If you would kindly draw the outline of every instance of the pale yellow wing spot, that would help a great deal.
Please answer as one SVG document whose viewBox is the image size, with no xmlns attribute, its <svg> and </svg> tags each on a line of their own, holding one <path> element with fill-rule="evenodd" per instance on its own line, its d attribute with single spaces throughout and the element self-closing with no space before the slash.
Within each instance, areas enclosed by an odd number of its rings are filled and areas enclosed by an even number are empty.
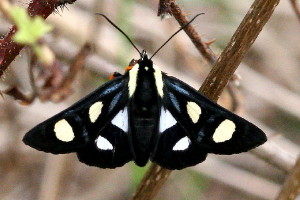
<svg viewBox="0 0 300 200">
<path fill-rule="evenodd" d="M 73 140 L 75 136 L 72 128 L 70 124 L 64 119 L 57 122 L 54 127 L 54 131 L 57 138 L 58 139 L 61 141 L 65 142 L 69 142 Z"/>
<path fill-rule="evenodd" d="M 218 126 L 213 135 L 213 141 L 217 143 L 223 142 L 227 141 L 231 139 L 234 132 L 236 128 L 236 125 L 230 120 L 226 119 Z"/>
<path fill-rule="evenodd" d="M 89 117 L 91 122 L 94 123 L 98 118 L 100 116 L 103 105 L 103 103 L 99 101 L 99 102 L 94 103 L 89 109 Z"/>
<path fill-rule="evenodd" d="M 201 113 L 201 109 L 199 105 L 194 102 L 188 102 L 187 105 L 187 112 L 189 116 L 193 122 L 193 123 L 197 123 L 200 117 Z"/>
</svg>

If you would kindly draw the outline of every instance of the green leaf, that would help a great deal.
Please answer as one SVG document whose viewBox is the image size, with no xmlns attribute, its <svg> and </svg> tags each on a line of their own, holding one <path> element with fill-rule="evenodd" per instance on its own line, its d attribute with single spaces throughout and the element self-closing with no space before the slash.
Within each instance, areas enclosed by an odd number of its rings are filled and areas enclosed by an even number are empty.
<svg viewBox="0 0 300 200">
<path fill-rule="evenodd" d="M 18 30 L 13 37 L 14 40 L 19 43 L 28 45 L 32 45 L 36 43 L 38 39 L 40 39 L 43 35 L 52 30 L 52 27 L 44 22 L 44 20 L 41 16 L 30 17 L 27 12 L 26 9 L 18 6 L 14 6 L 11 11 L 11 16 L 18 28 Z"/>
</svg>

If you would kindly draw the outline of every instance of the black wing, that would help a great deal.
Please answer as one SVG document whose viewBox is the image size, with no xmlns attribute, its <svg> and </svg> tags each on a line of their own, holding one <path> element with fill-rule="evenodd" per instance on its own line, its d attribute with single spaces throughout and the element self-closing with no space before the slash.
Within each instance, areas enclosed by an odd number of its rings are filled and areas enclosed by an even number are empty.
<svg viewBox="0 0 300 200">
<path fill-rule="evenodd" d="M 206 153 L 225 154 L 232 154 L 244 152 L 263 144 L 267 139 L 263 131 L 251 123 L 227 110 L 210 100 L 194 89 L 185 83 L 173 77 L 168 76 L 164 74 L 163 79 L 164 85 L 163 110 L 169 111 L 168 117 L 167 125 L 163 126 L 157 139 L 156 146 L 152 158 L 153 161 L 169 169 L 179 169 L 194 165 L 205 160 Z M 173 159 L 177 160 L 175 163 Z M 173 121 L 175 123 L 169 123 Z"/>
<path fill-rule="evenodd" d="M 116 78 L 100 87 L 89 95 L 65 110 L 36 126 L 25 135 L 23 139 L 24 143 L 38 150 L 58 154 L 76 152 L 81 162 L 94 166 L 105 168 L 113 168 L 121 166 L 132 159 L 132 154 L 129 147 L 129 143 L 127 135 L 128 127 L 127 105 L 128 101 L 128 87 L 127 89 L 128 76 L 124 75 Z"/>
<path fill-rule="evenodd" d="M 159 127 L 159 132 L 156 139 L 154 143 L 155 144 L 154 149 L 151 156 L 151 161 L 157 163 L 161 166 L 168 169 L 182 169 L 186 167 L 195 165 L 205 160 L 207 155 L 206 151 L 201 151 L 200 147 L 190 138 L 188 133 L 178 121 L 163 104 L 160 114 Z"/>
</svg>

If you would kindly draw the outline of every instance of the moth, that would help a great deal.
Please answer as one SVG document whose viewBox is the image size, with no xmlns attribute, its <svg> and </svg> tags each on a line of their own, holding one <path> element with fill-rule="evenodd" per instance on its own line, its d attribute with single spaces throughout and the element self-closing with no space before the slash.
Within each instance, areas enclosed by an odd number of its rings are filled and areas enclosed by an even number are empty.
<svg viewBox="0 0 300 200">
<path fill-rule="evenodd" d="M 115 72 L 114 78 L 97 89 L 70 107 L 38 125 L 28 132 L 23 139 L 24 143 L 38 150 L 55 154 L 76 153 L 80 161 L 88 165 L 103 168 L 114 168 L 122 166 L 129 161 L 133 161 L 139 166 L 145 166 L 149 159 L 167 169 L 181 169 L 195 165 L 204 161 L 208 153 L 229 155 L 248 151 L 264 143 L 267 139 L 263 131 L 248 121 L 238 116 L 215 103 L 190 86 L 178 79 L 168 75 L 160 70 L 147 55 L 146 51 L 141 51 L 139 59 L 131 61 L 124 75 Z"/>
</svg>

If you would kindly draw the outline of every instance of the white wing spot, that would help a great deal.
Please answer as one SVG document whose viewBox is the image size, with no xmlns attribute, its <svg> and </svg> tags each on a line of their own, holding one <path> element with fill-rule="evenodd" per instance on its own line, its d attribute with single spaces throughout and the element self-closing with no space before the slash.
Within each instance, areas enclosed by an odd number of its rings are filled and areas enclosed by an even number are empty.
<svg viewBox="0 0 300 200">
<path fill-rule="evenodd" d="M 116 116 L 112 119 L 111 123 L 121 129 L 125 132 L 128 132 L 128 111 L 126 106 L 124 109 L 124 110 L 119 111 Z"/>
<path fill-rule="evenodd" d="M 187 112 L 189 116 L 193 122 L 193 123 L 197 123 L 200 117 L 201 113 L 201 109 L 199 105 L 194 102 L 188 102 L 186 108 L 187 106 Z"/>
<path fill-rule="evenodd" d="M 129 93 L 129 97 L 130 97 L 134 94 L 137 84 L 137 78 L 139 67 L 139 66 L 137 63 L 129 72 L 129 80 L 128 85 Z"/>
<path fill-rule="evenodd" d="M 230 120 L 226 119 L 218 126 L 213 135 L 213 141 L 217 143 L 224 142 L 231 139 L 234 132 L 236 128 L 236 125 Z"/>
<path fill-rule="evenodd" d="M 112 150 L 113 148 L 112 144 L 105 138 L 101 136 L 99 136 L 96 140 L 96 144 L 99 149 L 104 150 Z"/>
<path fill-rule="evenodd" d="M 162 73 L 158 66 L 153 65 L 154 71 L 155 69 L 154 74 L 155 82 L 157 89 L 158 93 L 162 98 L 163 96 L 163 86 Z"/>
<path fill-rule="evenodd" d="M 161 109 L 159 124 L 159 132 L 161 133 L 165 131 L 167 129 L 175 125 L 177 122 L 170 112 L 168 111 L 170 110 L 164 109 L 162 106 Z"/>
<path fill-rule="evenodd" d="M 189 146 L 191 141 L 190 140 L 187 136 L 185 136 L 176 143 L 173 148 L 174 151 L 181 151 L 186 150 Z"/>
<path fill-rule="evenodd" d="M 55 124 L 54 129 L 55 134 L 58 140 L 65 142 L 69 142 L 73 140 L 75 136 L 72 128 L 70 124 L 64 119 L 62 119 Z"/>
<path fill-rule="evenodd" d="M 99 101 L 99 102 L 94 103 L 89 109 L 89 117 L 91 122 L 94 123 L 98 118 L 101 113 L 102 107 L 103 107 L 103 103 Z"/>
</svg>

